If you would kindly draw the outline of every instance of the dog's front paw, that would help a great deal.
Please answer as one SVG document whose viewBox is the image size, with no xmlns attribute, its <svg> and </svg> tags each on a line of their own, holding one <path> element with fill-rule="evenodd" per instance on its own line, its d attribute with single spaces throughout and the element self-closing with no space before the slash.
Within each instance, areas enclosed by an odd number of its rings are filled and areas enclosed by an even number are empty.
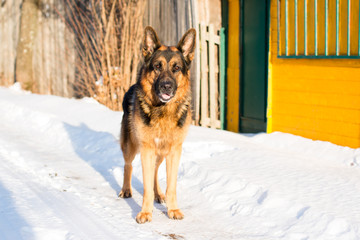
<svg viewBox="0 0 360 240">
<path fill-rule="evenodd" d="M 168 217 L 171 219 L 180 220 L 184 218 L 184 215 L 180 209 L 177 209 L 173 210 L 168 210 Z"/>
<path fill-rule="evenodd" d="M 130 198 L 132 197 L 132 193 L 131 189 L 122 189 L 118 196 L 122 198 Z"/>
<path fill-rule="evenodd" d="M 152 220 L 152 213 L 148 212 L 139 212 L 137 216 L 136 215 L 136 219 L 137 223 L 142 224 L 147 222 L 151 222 Z"/>
</svg>

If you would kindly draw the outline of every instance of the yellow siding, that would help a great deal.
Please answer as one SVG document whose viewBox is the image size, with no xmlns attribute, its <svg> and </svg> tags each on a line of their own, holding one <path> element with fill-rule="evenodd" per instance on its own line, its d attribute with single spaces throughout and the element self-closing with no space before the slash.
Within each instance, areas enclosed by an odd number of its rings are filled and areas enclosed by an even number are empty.
<svg viewBox="0 0 360 240">
<path fill-rule="evenodd" d="M 239 32 L 240 28 L 239 23 L 239 12 L 240 8 L 238 0 L 229 0 L 229 22 L 228 45 L 228 59 L 227 80 L 228 78 L 227 87 L 227 128 L 229 131 L 238 132 L 239 130 L 239 76 L 240 72 L 239 67 Z"/>
<path fill-rule="evenodd" d="M 313 139 L 329 141 L 337 144 L 356 148 L 360 146 L 360 59 L 281 59 L 277 58 L 277 35 L 276 10 L 276 0 L 271 0 L 270 50 L 269 59 L 269 85 L 268 118 L 268 132 L 279 131 L 287 132 L 299 135 Z M 329 29 L 328 34 L 329 48 L 330 54 L 335 52 L 335 43 L 334 38 L 329 37 L 335 34 L 336 29 Z M 329 1 L 329 17 L 333 22 L 332 16 L 335 9 L 331 2 L 336 1 Z M 344 26 L 340 27 L 340 41 L 344 41 L 347 37 L 343 31 Z M 356 47 L 353 39 L 351 39 L 351 51 L 355 51 Z M 318 39 L 324 39 L 323 34 L 319 32 Z M 346 50 L 342 47 L 339 49 L 342 53 Z M 318 11 L 318 18 L 323 17 Z M 317 49 L 322 53 L 324 49 Z M 322 19 L 319 24 L 324 24 Z M 309 49 L 310 53 L 315 49 Z M 356 6 L 358 11 L 358 4 L 351 7 Z M 340 1 L 342 6 L 344 1 Z M 341 7 L 340 11 L 344 11 Z"/>
<path fill-rule="evenodd" d="M 359 146 L 360 146 L 360 140 L 357 138 L 351 138 L 343 136 L 334 135 L 334 134 L 319 133 L 318 131 L 314 131 L 305 129 L 298 129 L 293 127 L 281 126 L 275 124 L 274 129 L 275 127 L 276 131 L 291 133 L 297 135 L 306 137 L 311 139 L 324 141 L 328 141 L 339 145 L 352 147 L 355 148 Z"/>
</svg>

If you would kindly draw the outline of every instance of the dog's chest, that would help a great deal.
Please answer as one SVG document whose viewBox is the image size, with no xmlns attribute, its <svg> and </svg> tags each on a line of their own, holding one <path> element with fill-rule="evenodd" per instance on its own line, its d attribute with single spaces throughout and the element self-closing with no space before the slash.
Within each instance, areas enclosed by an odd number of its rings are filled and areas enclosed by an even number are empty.
<svg viewBox="0 0 360 240">
<path fill-rule="evenodd" d="M 183 142 L 186 135 L 186 131 L 187 129 L 186 127 L 182 128 L 178 127 L 174 121 L 170 121 L 168 122 L 158 122 L 158 124 L 155 124 L 150 127 L 147 127 L 149 132 L 148 133 L 148 137 L 149 135 L 148 141 L 155 147 L 157 151 L 161 152 L 165 155 L 174 144 L 178 144 Z"/>
<path fill-rule="evenodd" d="M 167 142 L 163 140 L 165 139 L 163 138 L 156 137 L 155 139 L 154 137 L 154 142 L 155 148 L 159 149 L 163 149 L 167 144 L 164 142 Z"/>
</svg>

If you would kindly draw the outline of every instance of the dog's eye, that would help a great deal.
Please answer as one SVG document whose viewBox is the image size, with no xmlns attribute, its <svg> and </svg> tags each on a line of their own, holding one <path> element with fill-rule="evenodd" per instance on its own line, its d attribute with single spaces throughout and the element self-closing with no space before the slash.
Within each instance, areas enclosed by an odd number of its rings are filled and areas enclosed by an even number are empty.
<svg viewBox="0 0 360 240">
<path fill-rule="evenodd" d="M 173 67 L 173 71 L 176 72 L 180 70 L 180 66 L 176 65 Z"/>
<path fill-rule="evenodd" d="M 158 63 L 154 65 L 154 68 L 157 70 L 161 70 L 162 66 L 161 63 Z"/>
</svg>

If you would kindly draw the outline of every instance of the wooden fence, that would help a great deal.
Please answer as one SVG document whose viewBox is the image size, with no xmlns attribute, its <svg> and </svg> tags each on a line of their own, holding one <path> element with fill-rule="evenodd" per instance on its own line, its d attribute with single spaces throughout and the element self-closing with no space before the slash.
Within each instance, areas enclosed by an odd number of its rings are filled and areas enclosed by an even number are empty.
<svg viewBox="0 0 360 240">
<path fill-rule="evenodd" d="M 33 74 L 38 84 L 37 88 L 40 94 L 50 94 L 68 97 L 74 97 L 74 85 L 79 73 L 76 67 L 77 61 L 81 61 L 76 44 L 76 37 L 62 17 L 67 14 L 63 4 L 67 1 L 47 0 L 41 0 L 38 13 L 39 22 L 33 55 Z M 223 39 L 216 33 L 212 25 L 206 26 L 201 23 L 198 32 L 197 54 L 192 64 L 191 74 L 193 94 L 194 118 L 194 124 L 214 128 L 224 128 L 225 99 L 224 94 L 225 59 Z M 158 5 L 150 4 L 143 17 L 144 25 L 151 25 L 156 29 L 164 44 L 174 45 L 189 28 L 196 27 L 195 0 L 176 1 L 172 0 L 160 0 Z M 19 38 L 19 30 L 22 0 L 9 0 L 0 5 L 0 85 L 8 86 L 14 83 L 15 77 L 15 67 L 16 49 Z M 116 100 L 122 102 L 121 94 Z M 108 91 L 103 94 L 108 95 Z"/>
<path fill-rule="evenodd" d="M 74 47 L 71 33 L 67 29 L 64 22 L 59 17 L 59 13 L 63 12 L 63 6 L 62 1 L 52 0 L 42 0 L 38 12 L 38 32 L 36 37 L 33 55 L 33 69 L 34 79 L 37 79 L 39 93 L 46 94 L 50 94 L 68 97 L 73 97 L 72 84 L 74 82 L 75 66 L 74 68 L 75 54 Z M 15 77 L 15 67 L 16 49 L 19 38 L 19 31 L 22 0 L 5 1 L 0 7 L 0 43 L 1 52 L 0 63 L 0 85 L 8 86 L 14 83 Z M 58 12 L 54 12 L 54 6 Z"/>
<path fill-rule="evenodd" d="M 58 0 L 39 0 L 38 21 L 37 32 L 33 55 L 33 70 L 34 78 L 38 84 L 39 93 L 44 94 L 51 94 L 69 97 L 74 95 L 73 88 L 79 73 L 76 67 L 80 57 L 84 58 L 78 51 L 77 38 L 71 30 L 76 24 L 76 22 L 70 26 L 66 25 L 66 21 L 73 21 L 73 19 L 64 19 L 69 12 L 65 9 L 65 5 L 69 8 L 68 3 L 76 1 Z M 182 1 L 172 0 L 160 0 L 155 4 L 151 3 L 151 0 L 144 0 L 148 7 L 143 17 L 143 25 L 150 25 L 154 27 L 164 44 L 171 45 L 175 45 L 182 35 L 191 27 L 195 27 L 194 0 L 186 0 Z M 15 68 L 16 50 L 19 39 L 19 34 L 21 10 L 21 4 L 23 0 L 8 0 L 1 3 L 0 8 L 0 49 L 1 53 L 0 58 L 0 85 L 4 86 L 8 86 L 14 83 L 15 79 Z M 191 72 L 193 79 L 196 74 L 196 68 L 193 68 Z M 132 51 L 140 48 L 140 45 L 129 49 Z M 196 58 L 193 65 L 196 66 Z"/>
<path fill-rule="evenodd" d="M 196 97 L 197 97 L 195 109 L 195 121 L 200 123 L 201 126 L 224 129 L 225 98 L 225 73 L 224 30 L 222 29 L 219 31 L 220 35 L 215 33 L 213 25 L 206 26 L 203 22 L 199 27 L 200 73 L 199 79 L 196 81 L 198 85 L 196 88 Z"/>
<path fill-rule="evenodd" d="M 19 8 L 22 0 L 6 1 L 5 4 L 1 4 L 0 9 L 0 49 L 1 53 L 0 62 L 0 84 L 7 86 L 13 84 L 14 75 L 14 68 L 16 52 L 16 45 L 18 37 L 19 32 L 20 14 Z"/>
</svg>

